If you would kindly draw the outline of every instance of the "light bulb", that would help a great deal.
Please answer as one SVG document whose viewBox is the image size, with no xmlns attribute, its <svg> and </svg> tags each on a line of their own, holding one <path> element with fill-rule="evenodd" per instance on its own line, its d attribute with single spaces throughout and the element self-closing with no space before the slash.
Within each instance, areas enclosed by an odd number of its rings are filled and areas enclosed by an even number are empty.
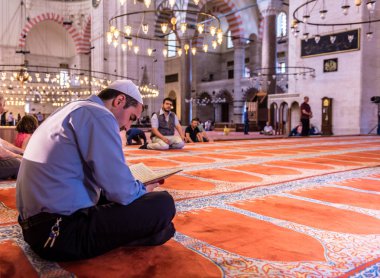
<svg viewBox="0 0 380 278">
<path fill-rule="evenodd" d="M 133 45 L 133 44 L 132 40 L 128 40 L 127 43 L 127 44 L 129 48 L 130 51 L 131 49 Z"/>
<path fill-rule="evenodd" d="M 320 35 L 315 35 L 314 41 L 315 39 L 316 44 L 318 44 L 321 38 Z"/>
<path fill-rule="evenodd" d="M 115 49 L 118 45 L 118 41 L 115 39 L 116 40 L 112 40 L 114 41 L 112 42 Z"/>
<path fill-rule="evenodd" d="M 166 33 L 168 29 L 168 23 L 161 23 L 161 29 L 162 33 L 166 34 Z"/>
<path fill-rule="evenodd" d="M 216 49 L 218 44 L 217 45 L 217 41 L 213 40 L 212 43 L 213 50 L 214 49 Z"/>
<path fill-rule="evenodd" d="M 113 32 L 115 39 L 119 39 L 118 38 L 120 34 L 120 31 L 117 29 L 115 29 L 114 34 Z"/>
<path fill-rule="evenodd" d="M 174 0 L 169 0 L 169 4 L 172 9 L 173 9 L 174 5 L 176 1 Z"/>
<path fill-rule="evenodd" d="M 182 23 L 181 22 L 180 27 L 182 34 L 184 34 L 186 32 L 187 28 L 187 23 Z"/>
<path fill-rule="evenodd" d="M 355 4 L 358 8 L 362 3 L 362 1 L 360 0 L 355 0 Z"/>
<path fill-rule="evenodd" d="M 147 23 L 143 23 L 145 24 L 142 24 L 142 31 L 145 33 L 143 34 L 147 34 L 149 30 L 149 25 Z"/>
<path fill-rule="evenodd" d="M 107 38 L 107 43 L 110 44 L 112 43 L 113 38 L 113 34 L 111 32 L 107 32 L 106 34 Z"/>
<path fill-rule="evenodd" d="M 327 10 L 322 10 L 318 13 L 320 13 L 320 18 L 324 20 L 326 18 Z"/>
<path fill-rule="evenodd" d="M 177 53 L 179 57 L 181 57 L 183 52 L 181 48 L 177 50 Z"/>
<path fill-rule="evenodd" d="M 211 26 L 209 30 L 210 30 L 210 34 L 213 36 L 215 36 L 216 32 L 216 27 L 212 26 Z"/>
<path fill-rule="evenodd" d="M 208 46 L 209 45 L 205 44 L 203 46 L 204 53 L 205 51 L 207 54 L 208 50 Z"/>
<path fill-rule="evenodd" d="M 152 48 L 148 48 L 147 50 L 148 56 L 151 56 L 153 52 L 153 49 Z"/>
<path fill-rule="evenodd" d="M 342 12 L 344 15 L 348 15 L 349 11 L 350 5 L 346 4 L 341 6 Z"/>
<path fill-rule="evenodd" d="M 149 8 L 149 7 L 151 4 L 151 0 L 144 0 L 144 3 L 147 8 Z"/>
<path fill-rule="evenodd" d="M 135 54 L 138 54 L 139 50 L 139 46 L 135 45 L 133 49 Z"/>
<path fill-rule="evenodd" d="M 171 21 L 170 21 L 173 27 L 172 29 L 175 30 L 176 28 L 177 19 L 174 15 L 171 19 Z"/>
<path fill-rule="evenodd" d="M 127 49 L 127 44 L 126 43 L 122 43 L 121 48 L 122 46 L 122 50 L 124 53 Z"/>
<path fill-rule="evenodd" d="M 309 33 L 305 32 L 303 35 L 303 39 L 307 42 L 309 38 Z"/>
<path fill-rule="evenodd" d="M 204 30 L 204 24 L 198 23 L 197 25 L 197 29 L 199 34 L 202 34 Z"/>
<path fill-rule="evenodd" d="M 330 36 L 330 40 L 331 44 L 334 44 L 336 40 L 336 36 Z"/>
<path fill-rule="evenodd" d="M 189 44 L 185 44 L 184 47 L 184 49 L 187 56 L 188 52 L 188 51 L 190 48 Z"/>
<path fill-rule="evenodd" d="M 116 27 L 112 25 L 111 27 L 110 25 L 110 32 L 113 33 L 116 29 Z"/>
<path fill-rule="evenodd" d="M 374 32 L 370 31 L 366 33 L 367 40 L 370 41 L 373 39 L 373 33 Z"/>
<path fill-rule="evenodd" d="M 198 5 L 199 4 L 199 0 L 194 0 L 195 5 Z"/>
<path fill-rule="evenodd" d="M 374 0 L 371 0 L 367 1 L 367 5 L 366 3 L 368 11 L 372 14 L 374 12 L 375 8 L 376 1 Z"/>
<path fill-rule="evenodd" d="M 168 51 L 165 47 L 163 50 L 163 53 L 164 57 L 167 57 L 168 53 Z"/>
<path fill-rule="evenodd" d="M 349 43 L 353 43 L 352 42 L 354 38 L 354 35 L 348 35 L 348 39 Z"/>
<path fill-rule="evenodd" d="M 193 55 L 196 55 L 196 51 L 197 51 L 196 47 L 192 47 L 191 51 Z"/>
<path fill-rule="evenodd" d="M 310 16 L 311 15 L 304 15 L 303 18 L 303 22 L 307 24 L 309 20 Z"/>
<path fill-rule="evenodd" d="M 121 6 L 123 6 L 126 2 L 126 0 L 121 0 L 119 1 Z"/>
<path fill-rule="evenodd" d="M 124 27 L 124 30 L 127 36 L 130 36 L 132 31 L 132 27 L 129 25 L 128 25 Z"/>
</svg>

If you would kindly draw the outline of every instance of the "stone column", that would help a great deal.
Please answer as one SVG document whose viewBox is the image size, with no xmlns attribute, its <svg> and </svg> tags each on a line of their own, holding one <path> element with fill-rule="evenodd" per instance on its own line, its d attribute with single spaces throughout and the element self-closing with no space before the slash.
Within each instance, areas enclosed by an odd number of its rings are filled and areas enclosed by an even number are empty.
<svg viewBox="0 0 380 278">
<path fill-rule="evenodd" d="M 191 89 L 192 79 L 192 54 L 190 50 L 189 50 L 187 55 L 184 50 L 181 59 L 181 114 L 180 118 L 181 120 L 181 124 L 185 126 L 189 124 L 190 120 L 190 104 L 185 102 L 185 99 L 190 99 L 192 95 Z M 190 48 L 191 50 L 191 42 L 189 42 Z"/>
<path fill-rule="evenodd" d="M 276 16 L 281 10 L 282 4 L 282 0 L 258 0 L 258 5 L 261 12 L 263 16 L 264 24 L 262 43 L 262 68 L 269 68 L 268 70 L 264 70 L 263 74 L 267 75 L 264 81 L 263 89 L 269 94 L 274 94 L 276 89 L 276 80 L 272 78 L 272 75 L 276 73 L 275 69 L 276 65 L 276 44 L 277 46 L 276 37 Z M 271 81 L 269 85 L 267 81 Z"/>
<path fill-rule="evenodd" d="M 245 100 L 242 99 L 243 94 L 242 92 L 241 79 L 243 78 L 245 67 L 245 51 L 244 42 L 238 40 L 234 40 L 234 92 L 233 97 L 234 95 L 233 112 L 233 119 L 234 123 L 242 123 L 242 118 L 243 108 Z"/>
</svg>

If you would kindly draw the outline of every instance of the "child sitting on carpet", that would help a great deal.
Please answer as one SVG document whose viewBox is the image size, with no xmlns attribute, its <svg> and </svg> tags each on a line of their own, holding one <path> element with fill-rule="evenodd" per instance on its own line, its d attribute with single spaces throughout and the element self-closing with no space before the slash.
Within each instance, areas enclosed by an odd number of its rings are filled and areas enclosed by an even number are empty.
<svg viewBox="0 0 380 278">
<path fill-rule="evenodd" d="M 37 128 L 38 127 L 38 123 L 37 119 L 33 116 L 29 115 L 25 115 L 18 123 L 16 127 L 16 131 L 18 132 L 15 141 L 15 146 L 19 147 L 20 148 L 25 149 L 28 143 L 31 136 Z"/>
</svg>

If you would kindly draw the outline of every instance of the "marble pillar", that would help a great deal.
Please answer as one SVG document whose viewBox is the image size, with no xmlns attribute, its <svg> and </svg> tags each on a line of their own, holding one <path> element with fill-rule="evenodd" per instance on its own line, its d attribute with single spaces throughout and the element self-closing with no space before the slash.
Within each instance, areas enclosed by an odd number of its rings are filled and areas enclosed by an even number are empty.
<svg viewBox="0 0 380 278">
<path fill-rule="evenodd" d="M 191 119 L 190 118 L 190 109 L 192 109 L 191 105 L 184 100 L 188 99 L 189 100 L 192 96 L 192 86 L 191 88 L 192 80 L 192 54 L 190 50 L 189 50 L 187 55 L 184 51 L 181 57 L 181 110 L 180 121 L 181 119 L 181 124 L 185 126 L 189 124 Z M 191 43 L 189 43 L 190 47 L 191 50 Z"/>
<path fill-rule="evenodd" d="M 281 11 L 282 7 L 282 0 L 258 0 L 258 5 L 263 17 L 264 23 L 262 42 L 262 68 L 266 68 L 262 73 L 266 75 L 264 81 L 263 85 L 263 89 L 269 94 L 274 94 L 276 90 L 276 80 L 272 78 L 272 75 L 276 73 L 276 48 L 277 44 L 276 37 L 276 18 L 277 14 Z"/>
<path fill-rule="evenodd" d="M 244 76 L 245 64 L 245 46 L 243 41 L 239 40 L 234 40 L 234 92 L 233 97 L 234 95 L 233 112 L 233 117 L 232 119 L 234 123 L 242 123 L 242 117 L 244 105 L 245 100 L 243 100 L 243 95 L 242 91 L 241 80 Z"/>
</svg>

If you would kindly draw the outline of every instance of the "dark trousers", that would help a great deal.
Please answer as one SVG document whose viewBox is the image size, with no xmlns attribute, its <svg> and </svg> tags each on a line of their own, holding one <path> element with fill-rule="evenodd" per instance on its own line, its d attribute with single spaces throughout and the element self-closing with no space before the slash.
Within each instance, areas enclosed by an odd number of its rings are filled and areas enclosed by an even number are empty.
<svg viewBox="0 0 380 278">
<path fill-rule="evenodd" d="M 0 179 L 3 179 L 16 178 L 19 170 L 20 164 L 21 163 L 20 159 L 14 158 L 10 158 L 8 159 L 4 159 L 0 160 Z"/>
<path fill-rule="evenodd" d="M 132 140 L 137 141 L 135 142 L 138 142 L 136 143 L 141 145 L 141 140 L 145 141 L 142 143 L 145 144 L 147 143 L 147 139 L 145 133 L 141 133 L 141 134 L 134 136 L 130 136 L 130 134 L 127 138 L 127 144 L 130 145 L 132 144 Z"/>
<path fill-rule="evenodd" d="M 249 130 L 249 122 L 245 122 L 244 125 L 244 134 L 248 134 Z"/>
<path fill-rule="evenodd" d="M 310 120 L 308 119 L 301 119 L 302 127 L 302 136 L 307 136 L 309 135 L 310 127 Z"/>
<path fill-rule="evenodd" d="M 41 213 L 28 219 L 23 221 L 19 220 L 23 233 L 24 239 L 39 256 L 47 260 L 62 261 L 67 261 L 85 259 L 97 256 L 105 253 L 120 246 L 147 246 L 160 245 L 164 243 L 174 236 L 175 230 L 172 220 L 175 215 L 175 206 L 174 201 L 170 194 L 166 192 L 152 192 L 144 195 L 130 204 L 126 206 L 114 203 L 110 203 L 102 205 L 99 204 L 93 207 L 82 209 L 69 216 L 60 216 L 55 214 Z M 48 246 L 44 249 L 44 245 L 50 233 L 52 226 L 56 223 L 57 217 L 62 217 L 59 235 L 56 239 L 53 247 Z"/>
</svg>

